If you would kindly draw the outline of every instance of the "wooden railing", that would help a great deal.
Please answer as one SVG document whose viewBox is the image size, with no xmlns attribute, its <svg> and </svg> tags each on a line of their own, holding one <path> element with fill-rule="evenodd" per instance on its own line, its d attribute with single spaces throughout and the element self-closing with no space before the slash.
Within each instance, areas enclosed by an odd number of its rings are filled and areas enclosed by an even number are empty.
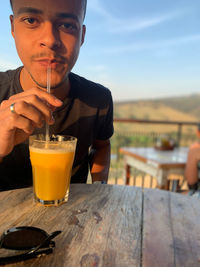
<svg viewBox="0 0 200 267">
<path fill-rule="evenodd" d="M 180 142 L 182 137 L 182 127 L 185 126 L 194 126 L 198 127 L 200 124 L 199 122 L 194 122 L 174 121 L 170 121 L 154 120 L 150 120 L 132 119 L 126 119 L 116 118 L 115 117 L 114 122 L 123 123 L 132 123 L 155 124 L 173 125 L 176 125 L 178 127 L 177 132 L 177 146 L 180 146 Z"/>
</svg>

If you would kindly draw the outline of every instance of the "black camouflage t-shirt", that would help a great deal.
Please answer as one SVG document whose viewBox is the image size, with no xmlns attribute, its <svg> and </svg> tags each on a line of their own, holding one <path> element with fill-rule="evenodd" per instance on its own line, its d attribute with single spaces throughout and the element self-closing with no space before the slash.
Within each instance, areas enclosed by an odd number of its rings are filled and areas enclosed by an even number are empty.
<svg viewBox="0 0 200 267">
<path fill-rule="evenodd" d="M 59 134 L 75 136 L 78 139 L 74 164 L 73 167 L 71 183 L 86 183 L 88 173 L 89 149 L 95 140 L 105 140 L 111 137 L 113 133 L 113 106 L 111 94 L 109 90 L 101 85 L 87 80 L 71 72 L 69 76 L 71 87 L 68 97 L 64 100 L 64 104 L 54 112 L 55 124 L 50 127 L 50 133 L 55 134 Z M 32 185 L 32 171 L 29 158 L 28 141 L 24 143 L 16 146 L 10 154 L 3 158 L 3 160 L 0 164 L 0 191 L 17 188 L 26 187 Z M 4 100 L 8 99 L 11 95 L 19 93 L 23 91 L 20 84 L 19 79 L 21 68 L 4 72 L 0 72 L 0 103 Z M 44 128 L 42 129 L 36 129 L 34 133 L 46 132 Z"/>
</svg>

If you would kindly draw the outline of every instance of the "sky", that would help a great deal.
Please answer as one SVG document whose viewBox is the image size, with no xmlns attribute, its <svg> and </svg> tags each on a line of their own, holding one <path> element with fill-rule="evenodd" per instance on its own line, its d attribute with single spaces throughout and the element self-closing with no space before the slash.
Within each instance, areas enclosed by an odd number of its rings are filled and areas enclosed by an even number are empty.
<svg viewBox="0 0 200 267">
<path fill-rule="evenodd" d="M 73 70 L 76 73 L 86 78 L 102 84 L 111 90 L 114 101 L 120 101 L 144 99 L 150 99 L 200 93 L 200 0 L 194 0 L 103 0 L 88 0 L 88 6 L 85 21 L 87 29 L 85 43 L 82 45 L 79 58 Z M 9 0 L 1 0 L 0 19 L 1 30 L 0 41 L 0 71 L 16 68 L 22 64 L 18 58 L 13 40 L 10 33 L 9 15 L 12 13 L 9 4 Z"/>
</svg>

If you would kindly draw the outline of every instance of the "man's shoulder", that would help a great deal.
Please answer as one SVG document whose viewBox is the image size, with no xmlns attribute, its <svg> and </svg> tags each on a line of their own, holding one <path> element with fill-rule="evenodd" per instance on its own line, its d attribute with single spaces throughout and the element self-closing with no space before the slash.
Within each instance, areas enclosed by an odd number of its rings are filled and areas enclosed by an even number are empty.
<svg viewBox="0 0 200 267">
<path fill-rule="evenodd" d="M 7 82 L 8 84 L 11 79 L 10 76 L 10 71 L 6 71 L 4 72 L 0 72 L 0 86 L 3 85 L 7 84 Z"/>
<path fill-rule="evenodd" d="M 18 76 L 19 71 L 20 73 L 21 67 L 16 69 L 10 70 L 8 70 L 4 72 L 0 72 L 0 86 L 10 86 L 12 82 L 13 83 L 14 81 L 17 74 Z"/>
<path fill-rule="evenodd" d="M 110 90 L 106 87 L 101 84 L 95 82 L 87 79 L 78 75 L 74 73 L 70 73 L 70 81 L 72 82 L 72 86 L 76 88 L 76 93 L 77 93 L 79 98 L 88 99 L 88 100 L 101 102 L 108 103 L 112 98 Z"/>
<path fill-rule="evenodd" d="M 21 67 L 14 70 L 8 70 L 4 72 L 0 72 L 0 102 L 3 100 L 7 99 L 12 95 L 18 92 L 18 88 L 20 87 L 19 80 L 19 74 L 21 70 Z"/>
</svg>

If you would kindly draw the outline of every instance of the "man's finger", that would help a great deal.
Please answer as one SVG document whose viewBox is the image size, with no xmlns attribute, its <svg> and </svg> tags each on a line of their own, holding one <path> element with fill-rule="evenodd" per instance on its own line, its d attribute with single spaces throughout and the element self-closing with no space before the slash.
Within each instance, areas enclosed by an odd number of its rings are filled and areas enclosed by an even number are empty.
<svg viewBox="0 0 200 267">
<path fill-rule="evenodd" d="M 56 107 L 62 106 L 63 102 L 57 98 L 53 95 L 48 93 L 47 92 L 37 88 L 34 88 L 30 89 L 18 94 L 16 94 L 10 97 L 9 100 L 11 100 L 13 102 L 17 100 L 19 100 L 25 97 L 30 96 L 36 96 L 41 99 L 45 100 L 49 104 Z"/>
<path fill-rule="evenodd" d="M 45 113 L 45 114 L 40 111 L 40 109 L 36 108 L 31 104 L 28 103 L 24 101 L 14 102 L 14 113 L 20 116 L 22 116 L 27 119 L 33 122 L 34 125 L 39 128 L 43 126 L 43 122 L 45 121 L 47 116 L 44 116 L 47 114 L 48 115 L 48 123 L 49 121 L 51 124 L 51 115 L 50 111 L 47 110 Z M 48 114 L 47 113 L 48 112 Z"/>
<path fill-rule="evenodd" d="M 32 121 L 24 117 L 17 114 L 18 113 L 14 113 L 7 117 L 4 127 L 7 131 L 11 131 L 16 129 L 20 129 L 24 131 L 25 133 L 30 134 L 33 132 L 34 128 Z"/>
</svg>

